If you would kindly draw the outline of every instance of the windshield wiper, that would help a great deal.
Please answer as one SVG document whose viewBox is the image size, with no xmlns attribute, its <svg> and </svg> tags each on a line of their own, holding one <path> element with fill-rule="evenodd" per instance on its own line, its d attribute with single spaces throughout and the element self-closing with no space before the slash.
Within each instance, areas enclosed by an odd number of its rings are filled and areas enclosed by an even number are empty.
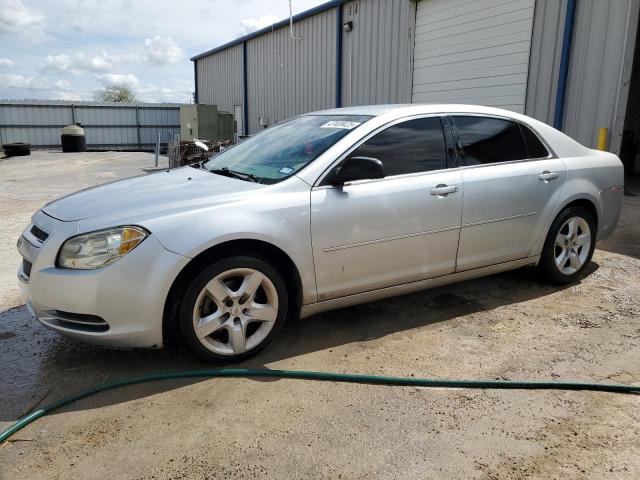
<svg viewBox="0 0 640 480">
<path fill-rule="evenodd" d="M 227 167 L 223 167 L 219 169 L 214 169 L 210 170 L 210 172 L 221 175 L 237 178 L 243 180 L 248 180 L 255 183 L 260 183 L 258 177 L 252 174 L 240 172 L 232 170 Z"/>
</svg>

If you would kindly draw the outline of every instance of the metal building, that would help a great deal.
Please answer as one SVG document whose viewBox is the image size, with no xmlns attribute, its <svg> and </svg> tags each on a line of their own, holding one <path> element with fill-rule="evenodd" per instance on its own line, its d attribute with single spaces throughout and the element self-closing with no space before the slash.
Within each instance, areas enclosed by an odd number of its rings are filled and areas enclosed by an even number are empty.
<svg viewBox="0 0 640 480">
<path fill-rule="evenodd" d="M 640 0 L 335 0 L 294 16 L 291 28 L 288 19 L 193 57 L 196 85 L 196 102 L 212 104 L 234 113 L 239 133 L 250 134 L 296 114 L 337 106 L 385 103 L 428 102 L 472 103 L 496 106 L 527 114 L 560 128 L 587 146 L 596 147 L 601 127 L 608 128 L 607 150 L 636 152 L 635 139 L 640 139 L 640 74 L 633 66 Z"/>
</svg>

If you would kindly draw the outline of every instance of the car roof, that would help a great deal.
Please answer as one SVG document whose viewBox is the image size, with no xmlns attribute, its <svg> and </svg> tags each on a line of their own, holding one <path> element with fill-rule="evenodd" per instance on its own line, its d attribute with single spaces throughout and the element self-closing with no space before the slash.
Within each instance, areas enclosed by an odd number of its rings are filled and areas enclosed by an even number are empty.
<svg viewBox="0 0 640 480">
<path fill-rule="evenodd" d="M 477 105 L 465 104 L 427 104 L 414 103 L 410 104 L 393 104 L 371 105 L 354 106 L 330 109 L 313 112 L 310 112 L 306 115 L 363 115 L 378 116 L 383 114 L 396 112 L 406 114 L 461 112 L 472 113 L 481 113 L 506 116 L 513 118 L 517 116 L 515 112 L 497 108 Z"/>
</svg>

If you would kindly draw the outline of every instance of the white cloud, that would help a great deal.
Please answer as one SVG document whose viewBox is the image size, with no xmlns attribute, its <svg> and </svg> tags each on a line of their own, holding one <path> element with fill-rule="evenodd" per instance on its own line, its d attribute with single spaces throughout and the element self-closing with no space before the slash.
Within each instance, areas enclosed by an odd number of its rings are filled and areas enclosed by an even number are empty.
<svg viewBox="0 0 640 480">
<path fill-rule="evenodd" d="M 144 43 L 146 51 L 145 61 L 152 65 L 163 65 L 176 63 L 184 58 L 184 51 L 169 37 L 164 37 L 157 35 L 151 38 L 146 38 Z"/>
<path fill-rule="evenodd" d="M 62 79 L 63 80 L 58 80 L 54 82 L 54 85 L 56 89 L 63 90 L 68 90 L 72 87 L 69 81 Z"/>
<path fill-rule="evenodd" d="M 9 58 L 4 57 L 0 57 L 0 67 L 13 67 L 15 64 L 15 62 Z"/>
<path fill-rule="evenodd" d="M 12 74 L 0 74 L 0 83 L 3 87 L 14 88 L 40 88 L 44 86 L 42 80 L 34 76 L 27 76 Z"/>
<path fill-rule="evenodd" d="M 103 74 L 95 74 L 95 77 L 102 83 L 106 86 L 115 86 L 123 84 L 127 84 L 131 87 L 137 87 L 140 83 L 139 79 L 134 75 L 130 73 L 125 74 L 105 73 Z"/>
<path fill-rule="evenodd" d="M 39 11 L 25 6 L 21 0 L 0 0 L 0 35 L 5 34 L 19 34 L 33 41 L 37 41 L 42 38 L 45 18 Z"/>
<path fill-rule="evenodd" d="M 69 55 L 63 54 L 58 55 L 47 55 L 44 60 L 42 68 L 44 72 L 57 74 L 70 73 L 77 75 L 81 73 L 74 65 L 73 59 Z"/>
<path fill-rule="evenodd" d="M 240 23 L 241 26 L 240 35 L 245 35 L 252 32 L 271 25 L 278 22 L 281 18 L 273 14 L 267 14 L 261 16 L 257 18 L 252 18 L 241 20 Z"/>
<path fill-rule="evenodd" d="M 138 55 L 134 53 L 126 54 L 109 54 L 104 51 L 98 54 L 88 54 L 83 52 L 79 52 L 72 55 L 63 54 L 55 55 L 47 55 L 44 60 L 42 70 L 47 73 L 62 74 L 70 73 L 74 75 L 78 75 L 84 72 L 97 73 L 113 73 L 121 65 L 129 63 L 139 59 Z"/>
</svg>

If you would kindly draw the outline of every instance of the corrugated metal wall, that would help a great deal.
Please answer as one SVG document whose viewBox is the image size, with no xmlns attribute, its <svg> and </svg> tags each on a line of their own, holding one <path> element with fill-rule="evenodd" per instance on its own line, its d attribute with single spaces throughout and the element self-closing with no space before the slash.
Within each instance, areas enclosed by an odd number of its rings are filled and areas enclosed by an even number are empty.
<svg viewBox="0 0 640 480">
<path fill-rule="evenodd" d="M 635 40 L 635 30 L 638 21 L 636 4 L 634 17 L 628 18 L 634 0 L 617 0 L 613 2 L 604 2 L 597 0 L 580 0 L 577 6 L 574 34 L 574 45 L 572 50 L 563 130 L 569 135 L 587 146 L 596 146 L 599 127 L 608 127 L 612 132 L 617 111 L 618 98 L 629 31 L 629 22 L 633 22 L 633 40 Z M 625 105 L 621 106 L 623 115 L 626 104 L 625 96 Z"/>
<path fill-rule="evenodd" d="M 198 60 L 197 67 L 198 103 L 217 105 L 219 110 L 234 113 L 234 105 L 241 105 L 243 100 L 242 69 L 242 45 L 239 44 Z"/>
<path fill-rule="evenodd" d="M 335 100 L 335 68 L 336 10 L 332 9 L 294 23 L 294 35 L 300 39 L 291 39 L 289 28 L 283 28 L 247 41 L 248 125 L 250 135 L 259 130 L 258 119 L 262 116 L 266 124 L 271 125 L 289 117 L 306 112 L 333 107 Z"/>
<path fill-rule="evenodd" d="M 248 124 L 250 135 L 259 130 L 259 118 L 269 125 L 298 114 L 334 107 L 336 100 L 336 8 L 332 8 L 294 23 L 294 35 L 300 39 L 292 39 L 288 26 L 247 40 L 247 68 Z M 353 22 L 353 31 L 343 31 L 342 66 L 342 106 L 384 103 L 402 103 L 411 101 L 411 63 L 413 51 L 413 31 L 415 16 L 415 3 L 409 0 L 353 0 L 342 5 L 344 22 Z M 199 103 L 217 104 L 220 109 L 233 111 L 233 105 L 242 105 L 242 43 L 197 60 L 198 88 Z"/>
<path fill-rule="evenodd" d="M 564 19 L 566 11 L 566 1 L 550 0 L 536 0 L 529 66 L 529 72 L 525 113 L 548 124 L 553 124 L 555 98 L 556 94 L 564 25 Z"/>
<path fill-rule="evenodd" d="M 628 79 L 631 69 L 629 63 L 632 57 L 637 26 L 639 4 L 638 0 L 619 0 L 608 2 L 597 0 L 578 0 L 577 5 L 564 116 L 563 131 L 586 146 L 596 147 L 599 127 L 608 127 L 610 132 L 610 149 L 618 153 L 627 97 L 624 88 L 628 88 Z M 528 81 L 526 113 L 551 125 L 553 121 L 566 3 L 555 0 L 537 0 L 532 41 L 530 73 Z"/>
<path fill-rule="evenodd" d="M 343 22 L 353 22 L 353 31 L 343 31 L 342 66 L 342 106 L 417 101 L 459 101 L 501 106 L 526 113 L 548 123 L 553 121 L 567 0 L 419 0 L 352 0 L 342 4 Z M 618 151 L 623 125 L 640 0 L 578 0 L 563 130 L 587 146 L 595 146 L 599 127 L 609 127 L 611 134 L 611 150 Z M 248 115 L 249 133 L 257 132 L 259 116 L 269 125 L 296 114 L 335 106 L 336 7 L 295 22 L 295 31 L 300 40 L 291 40 L 288 27 L 276 29 L 247 40 Z M 242 103 L 242 43 L 198 60 L 198 100 L 229 110 Z"/>
<path fill-rule="evenodd" d="M 88 149 L 150 149 L 155 145 L 157 132 L 161 133 L 161 142 L 166 143 L 173 134 L 180 132 L 179 117 L 180 104 L 103 104 L 88 102 L 66 102 L 0 101 L 0 143 L 26 142 L 35 147 L 46 148 L 61 147 L 60 138 L 62 126 L 80 122 L 85 130 Z"/>
<path fill-rule="evenodd" d="M 417 7 L 413 79 L 413 102 L 468 103 L 500 107 L 522 113 L 525 108 L 531 34 L 534 12 L 534 0 L 477 0 L 473 3 L 466 0 L 421 0 Z"/>
<path fill-rule="evenodd" d="M 343 22 L 353 21 L 353 31 L 343 33 L 342 78 L 342 106 L 393 103 L 409 103 L 411 99 L 411 64 L 413 52 L 413 37 L 415 18 L 415 3 L 407 0 L 354 0 L 343 5 Z"/>
</svg>

